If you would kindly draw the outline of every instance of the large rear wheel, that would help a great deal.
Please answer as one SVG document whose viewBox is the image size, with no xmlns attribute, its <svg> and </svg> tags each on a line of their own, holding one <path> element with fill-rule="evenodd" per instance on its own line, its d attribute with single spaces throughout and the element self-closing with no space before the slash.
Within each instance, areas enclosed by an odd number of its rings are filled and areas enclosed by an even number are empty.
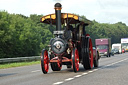
<svg viewBox="0 0 128 85">
<path fill-rule="evenodd" d="M 49 61 L 48 54 L 47 50 L 43 49 L 43 51 L 41 53 L 41 68 L 43 73 L 46 74 L 48 72 L 49 68 Z"/>
<path fill-rule="evenodd" d="M 78 50 L 75 48 L 73 48 L 72 55 L 72 64 L 74 72 L 80 71 L 79 70 L 79 57 Z"/>
<path fill-rule="evenodd" d="M 93 66 L 93 54 L 92 43 L 91 38 L 87 37 L 85 41 L 85 56 L 83 56 L 83 65 L 85 69 L 91 69 Z"/>
<path fill-rule="evenodd" d="M 60 71 L 62 67 L 62 62 L 61 64 L 58 60 L 58 62 L 52 62 L 51 65 L 51 69 L 54 71 Z M 51 54 L 50 59 L 54 58 L 56 56 L 53 54 Z"/>
</svg>

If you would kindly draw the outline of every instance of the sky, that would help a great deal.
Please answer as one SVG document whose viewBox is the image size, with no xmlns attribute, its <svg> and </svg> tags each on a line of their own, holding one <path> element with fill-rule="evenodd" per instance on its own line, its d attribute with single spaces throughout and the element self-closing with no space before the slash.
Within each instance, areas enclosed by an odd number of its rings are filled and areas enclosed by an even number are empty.
<svg viewBox="0 0 128 85">
<path fill-rule="evenodd" d="M 62 12 L 67 13 L 73 13 L 86 16 L 86 18 L 90 20 L 94 20 L 100 23 L 108 23 L 113 24 L 118 22 L 122 22 L 126 24 L 128 27 L 128 0 L 0 0 L 0 10 L 2 11 L 4 10 L 8 12 L 9 13 L 21 14 L 26 16 L 30 16 L 30 14 L 44 15 L 51 14 L 55 12 L 54 7 L 54 6 L 56 2 L 60 2 L 62 5 Z"/>
</svg>

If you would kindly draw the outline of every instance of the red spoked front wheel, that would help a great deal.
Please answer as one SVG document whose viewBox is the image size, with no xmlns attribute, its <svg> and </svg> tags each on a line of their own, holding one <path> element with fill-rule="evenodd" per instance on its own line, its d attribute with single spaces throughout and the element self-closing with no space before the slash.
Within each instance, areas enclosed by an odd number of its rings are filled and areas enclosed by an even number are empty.
<svg viewBox="0 0 128 85">
<path fill-rule="evenodd" d="M 78 50 L 75 48 L 73 48 L 72 55 L 72 64 L 74 72 L 80 71 L 79 70 L 79 57 Z"/>
<path fill-rule="evenodd" d="M 48 72 L 49 68 L 49 59 L 47 50 L 43 49 L 43 51 L 41 53 L 41 68 L 43 73 L 46 74 Z"/>
</svg>

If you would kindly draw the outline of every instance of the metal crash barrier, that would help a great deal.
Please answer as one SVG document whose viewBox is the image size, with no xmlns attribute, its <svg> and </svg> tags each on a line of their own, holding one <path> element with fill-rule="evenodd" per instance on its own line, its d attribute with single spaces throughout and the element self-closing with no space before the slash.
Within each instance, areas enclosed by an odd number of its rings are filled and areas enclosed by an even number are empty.
<svg viewBox="0 0 128 85">
<path fill-rule="evenodd" d="M 35 61 L 40 60 L 40 56 L 33 56 L 31 57 L 23 57 L 11 58 L 4 58 L 0 59 L 0 64 L 8 63 L 17 62 L 22 62 L 31 61 Z"/>
</svg>

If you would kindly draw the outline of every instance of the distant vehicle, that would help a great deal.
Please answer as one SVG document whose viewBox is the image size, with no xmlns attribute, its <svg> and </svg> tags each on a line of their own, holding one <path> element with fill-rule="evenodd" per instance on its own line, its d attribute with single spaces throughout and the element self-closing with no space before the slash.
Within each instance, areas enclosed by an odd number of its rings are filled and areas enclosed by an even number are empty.
<svg viewBox="0 0 128 85">
<path fill-rule="evenodd" d="M 123 47 L 122 52 L 123 53 L 125 53 L 125 49 Z"/>
<path fill-rule="evenodd" d="M 119 54 L 119 51 L 116 47 L 114 50 L 113 48 L 111 52 L 113 52 L 115 54 Z"/>
<path fill-rule="evenodd" d="M 121 38 L 121 42 L 122 48 L 124 48 L 127 53 L 128 51 L 128 38 Z"/>
<path fill-rule="evenodd" d="M 96 49 L 98 49 L 100 57 L 101 56 L 105 56 L 110 57 L 111 55 L 111 39 L 109 38 L 106 38 L 102 39 L 95 39 L 96 47 Z"/>
<path fill-rule="evenodd" d="M 112 49 L 118 49 L 120 54 L 122 54 L 122 47 L 121 43 L 115 43 L 117 44 L 112 44 Z"/>
<path fill-rule="evenodd" d="M 114 50 L 111 50 L 111 55 L 114 56 L 115 52 L 114 54 Z"/>
</svg>

